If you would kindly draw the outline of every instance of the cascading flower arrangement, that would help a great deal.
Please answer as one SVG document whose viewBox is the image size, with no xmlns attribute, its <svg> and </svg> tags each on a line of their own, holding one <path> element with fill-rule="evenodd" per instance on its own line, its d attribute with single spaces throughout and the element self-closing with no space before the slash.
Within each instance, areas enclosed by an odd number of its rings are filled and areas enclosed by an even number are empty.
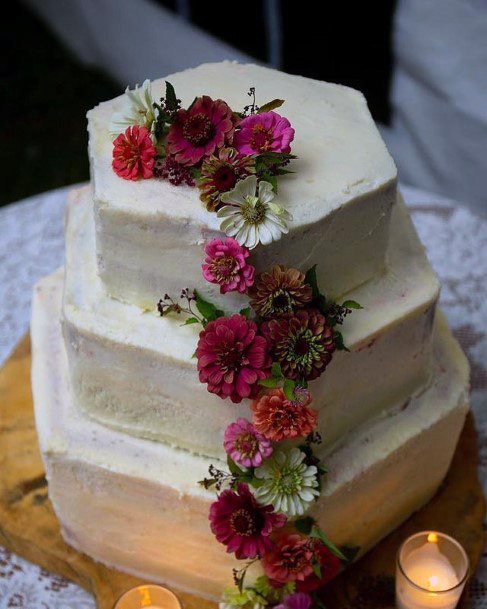
<svg viewBox="0 0 487 609">
<path fill-rule="evenodd" d="M 276 202 L 279 176 L 288 173 L 294 130 L 288 120 L 274 111 L 284 103 L 277 99 L 258 108 L 253 87 L 248 91 L 253 101 L 239 113 L 232 111 L 225 101 L 204 95 L 196 98 L 188 108 L 183 108 L 171 84 L 166 82 L 166 96 L 156 103 L 152 99 L 150 80 L 126 93 L 124 109 L 112 117 L 113 169 L 121 178 L 132 180 L 153 178 L 167 180 L 174 186 L 197 186 L 206 209 L 218 215 L 226 239 L 213 239 L 205 245 L 201 271 L 205 280 L 218 286 L 221 294 L 236 292 L 248 296 L 249 306 L 230 316 L 195 292 L 184 288 L 178 301 L 166 294 L 157 305 L 160 315 L 186 315 L 185 324 L 202 324 L 195 353 L 200 382 L 213 394 L 236 403 L 249 400 L 249 418 L 239 418 L 224 430 L 223 446 L 227 456 L 227 470 L 211 465 L 208 476 L 199 484 L 218 493 L 209 513 L 210 528 L 216 539 L 245 564 L 233 573 L 236 587 L 226 591 L 220 609 L 309 609 L 322 606 L 316 591 L 338 573 L 342 564 L 352 560 L 357 549 L 336 547 L 307 512 L 320 495 L 326 469 L 314 451 L 321 438 L 309 383 L 324 373 L 336 350 L 346 349 L 339 327 L 351 312 L 362 307 L 352 299 L 339 304 L 330 301 L 319 289 L 315 265 L 306 272 L 278 264 L 258 274 L 251 262 L 251 249 L 275 241 L 288 231 L 289 213 Z M 247 584 L 247 570 L 258 560 L 264 574 Z"/>
<path fill-rule="evenodd" d="M 326 470 L 313 449 L 322 439 L 317 431 L 318 413 L 314 408 L 309 383 L 324 372 L 338 349 L 346 349 L 339 328 L 345 317 L 361 305 L 351 300 L 338 304 L 329 301 L 319 290 L 315 266 L 305 272 L 278 264 L 259 274 L 251 264 L 249 250 L 231 237 L 213 240 L 205 245 L 202 275 L 208 282 L 218 285 L 221 293 L 237 292 L 248 295 L 250 305 L 238 313 L 227 315 L 196 292 L 182 290 L 183 305 L 167 295 L 157 303 L 160 314 L 187 314 L 185 323 L 203 325 L 195 353 L 199 378 L 209 392 L 236 403 L 249 399 L 249 418 L 239 418 L 225 429 L 223 444 L 227 457 L 227 471 L 212 465 L 206 478 L 199 483 L 207 489 L 215 489 L 218 497 L 209 510 L 210 527 L 217 540 L 246 564 L 234 574 L 235 588 L 226 591 L 220 609 L 307 609 L 321 606 L 316 591 L 339 572 L 342 564 L 353 559 L 354 549 L 336 547 L 307 512 L 320 495 Z M 252 583 L 246 584 L 247 569 L 258 560 L 265 574 Z"/>
<path fill-rule="evenodd" d="M 195 98 L 188 108 L 182 108 L 173 86 L 166 81 L 166 95 L 157 102 L 153 100 L 151 82 L 147 79 L 142 86 L 125 92 L 122 109 L 112 116 L 109 131 L 113 139 L 112 169 L 121 178 L 134 181 L 152 178 L 166 180 L 175 186 L 198 187 L 201 199 L 208 211 L 217 213 L 222 220 L 221 229 L 240 244 L 252 249 L 260 243 L 266 244 L 278 239 L 288 230 L 289 213 L 275 200 L 279 176 L 289 173 L 287 166 L 294 156 L 290 154 L 294 131 L 288 119 L 275 112 L 284 102 L 278 98 L 259 107 L 255 104 L 255 89 L 251 88 L 248 94 L 254 100 L 240 112 L 233 111 L 225 101 L 204 95 Z"/>
</svg>

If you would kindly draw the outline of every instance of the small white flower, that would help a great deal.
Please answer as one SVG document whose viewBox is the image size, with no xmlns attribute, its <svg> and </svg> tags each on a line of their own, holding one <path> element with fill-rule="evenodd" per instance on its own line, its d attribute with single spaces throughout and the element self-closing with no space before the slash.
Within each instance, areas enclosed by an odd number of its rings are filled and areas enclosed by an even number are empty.
<svg viewBox="0 0 487 609">
<path fill-rule="evenodd" d="M 151 81 L 147 78 L 140 88 L 137 84 L 134 90 L 130 90 L 127 86 L 124 98 L 124 105 L 121 111 L 113 114 L 111 120 L 109 127 L 110 134 L 113 140 L 121 133 L 125 131 L 129 126 L 137 125 L 146 127 L 150 132 L 154 124 L 155 118 L 151 88 Z"/>
<path fill-rule="evenodd" d="M 273 505 L 275 510 L 284 513 L 289 517 L 302 516 L 315 498 L 319 495 L 317 469 L 315 465 L 309 466 L 303 462 L 305 458 L 305 453 L 295 447 L 290 449 L 278 451 L 255 470 L 255 476 L 264 482 L 255 491 L 255 498 L 264 505 Z"/>
<path fill-rule="evenodd" d="M 219 609 L 265 609 L 267 606 L 267 601 L 254 590 L 246 587 L 241 593 L 238 589 L 225 589 L 223 597 L 223 601 L 219 603 Z"/>
<path fill-rule="evenodd" d="M 220 199 L 225 205 L 218 211 L 217 216 L 224 219 L 219 227 L 227 236 L 234 237 L 240 245 L 253 249 L 260 243 L 265 245 L 279 239 L 283 233 L 288 233 L 287 221 L 292 219 L 289 213 L 279 205 L 273 201 L 275 196 L 271 183 L 264 181 L 259 182 L 257 193 L 257 179 L 256 175 L 251 175 L 237 183 L 234 189 L 223 194 Z"/>
</svg>

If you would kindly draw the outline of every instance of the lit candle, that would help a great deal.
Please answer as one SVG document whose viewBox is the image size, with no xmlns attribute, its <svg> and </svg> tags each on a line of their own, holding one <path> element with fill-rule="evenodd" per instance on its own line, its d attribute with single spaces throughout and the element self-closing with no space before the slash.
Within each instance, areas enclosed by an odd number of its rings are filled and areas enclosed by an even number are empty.
<svg viewBox="0 0 487 609">
<path fill-rule="evenodd" d="M 176 596 L 169 590 L 163 587 L 154 585 L 143 585 L 132 589 L 123 594 L 115 604 L 114 609 L 181 609 L 180 603 Z"/>
<path fill-rule="evenodd" d="M 469 562 L 465 552 L 458 542 L 444 534 L 432 532 L 423 532 L 412 536 L 404 542 L 399 551 L 397 561 L 396 586 L 396 601 L 398 609 L 454 609 L 457 605 L 464 587 L 468 574 Z"/>
</svg>

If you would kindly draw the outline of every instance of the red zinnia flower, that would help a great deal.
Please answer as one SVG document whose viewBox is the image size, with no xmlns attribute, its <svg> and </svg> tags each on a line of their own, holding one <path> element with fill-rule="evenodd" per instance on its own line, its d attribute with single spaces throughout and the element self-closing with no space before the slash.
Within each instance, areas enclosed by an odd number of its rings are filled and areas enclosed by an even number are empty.
<svg viewBox="0 0 487 609">
<path fill-rule="evenodd" d="M 246 559 L 264 556 L 274 545 L 269 537 L 274 529 L 284 526 L 286 519 L 285 515 L 275 513 L 273 506 L 260 506 L 257 502 L 246 484 L 238 483 L 237 493 L 231 490 L 224 490 L 215 502 L 211 505 L 209 517 L 211 524 L 211 529 L 218 541 L 227 546 L 227 553 L 235 553 L 236 559 Z"/>
<path fill-rule="evenodd" d="M 321 571 L 321 579 L 314 572 L 303 580 L 297 582 L 296 589 L 301 592 L 311 592 L 323 586 L 334 578 L 341 571 L 341 564 L 340 559 L 336 556 L 322 543 L 315 540 L 314 543 L 314 556 L 320 567 Z"/>
<path fill-rule="evenodd" d="M 313 556 L 313 545 L 312 540 L 296 533 L 288 533 L 282 535 L 277 541 L 273 549 L 266 554 L 262 560 L 262 564 L 265 574 L 274 582 L 278 584 L 283 584 L 294 581 L 299 582 L 306 580 L 313 572 L 312 562 Z"/>
<path fill-rule="evenodd" d="M 203 96 L 196 99 L 189 110 L 182 109 L 178 111 L 176 120 L 171 126 L 168 133 L 166 143 L 168 153 L 174 156 L 176 161 L 184 165 L 195 165 L 204 157 L 211 155 L 217 149 L 232 141 L 234 130 L 234 121 L 232 112 L 229 106 L 222 100 L 213 100 L 208 96 Z"/>
<path fill-rule="evenodd" d="M 149 134 L 147 128 L 135 125 L 127 128 L 125 132 L 120 134 L 113 142 L 113 157 L 112 166 L 116 174 L 121 177 L 128 180 L 136 180 L 141 177 L 145 179 L 152 177 L 155 159 L 157 153 Z"/>
<path fill-rule="evenodd" d="M 269 440 L 278 441 L 306 436 L 314 431 L 317 423 L 317 411 L 308 407 L 312 400 L 310 394 L 306 392 L 303 401 L 288 401 L 282 389 L 277 388 L 270 390 L 252 403 L 251 407 L 254 413 L 253 424 L 256 430 Z"/>
<path fill-rule="evenodd" d="M 253 321 L 247 319 L 242 315 L 236 314 L 229 318 L 222 317 L 210 322 L 200 334 L 196 355 L 198 362 L 199 378 L 202 383 L 206 383 L 209 392 L 214 393 L 224 399 L 228 397 L 235 403 L 239 403 L 244 398 L 254 398 L 259 388 L 258 381 L 267 377 L 271 362 L 267 352 L 267 341 L 257 333 L 258 328 Z"/>
</svg>

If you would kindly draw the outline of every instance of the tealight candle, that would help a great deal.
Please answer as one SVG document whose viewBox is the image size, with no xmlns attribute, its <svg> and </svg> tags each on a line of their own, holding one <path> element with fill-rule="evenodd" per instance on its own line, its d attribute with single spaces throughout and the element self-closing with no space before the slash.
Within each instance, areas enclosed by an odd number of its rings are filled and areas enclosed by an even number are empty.
<svg viewBox="0 0 487 609">
<path fill-rule="evenodd" d="M 466 582 L 469 568 L 469 560 L 462 546 L 452 538 L 444 534 L 436 532 L 421 532 L 409 538 L 402 544 L 397 557 L 396 584 L 396 605 L 398 609 L 454 609 L 457 605 Z"/>
<path fill-rule="evenodd" d="M 114 609 L 181 609 L 181 604 L 175 595 L 169 590 L 163 587 L 155 585 L 141 585 L 130 590 L 123 594 L 115 604 Z"/>
</svg>

